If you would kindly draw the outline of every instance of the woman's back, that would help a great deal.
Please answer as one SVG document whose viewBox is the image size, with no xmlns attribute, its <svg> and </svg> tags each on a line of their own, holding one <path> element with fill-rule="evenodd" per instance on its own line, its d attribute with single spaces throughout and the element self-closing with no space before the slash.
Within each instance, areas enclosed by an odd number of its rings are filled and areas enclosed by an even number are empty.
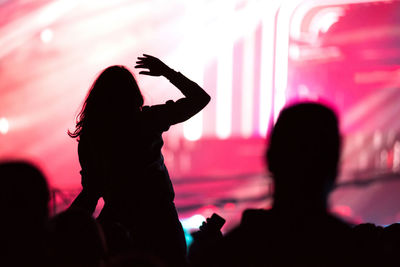
<svg viewBox="0 0 400 267">
<path fill-rule="evenodd" d="M 164 76 L 181 91 L 184 97 L 175 102 L 169 101 L 165 104 L 142 108 L 143 99 L 132 74 L 128 75 L 123 67 L 121 79 L 127 78 L 128 83 L 116 82 L 122 86 L 114 90 L 113 80 L 116 76 L 112 72 L 120 72 L 120 67 L 111 67 L 105 70 L 95 82 L 86 100 L 78 121 L 76 131 L 70 136 L 79 138 L 78 153 L 82 169 L 81 172 L 83 189 L 71 206 L 84 209 L 93 212 L 100 197 L 104 198 L 105 204 L 98 220 L 112 221 L 124 225 L 130 232 L 137 248 L 153 252 L 172 266 L 180 266 L 185 263 L 186 245 L 184 235 L 173 200 L 174 192 L 161 151 L 163 144 L 162 133 L 168 130 L 171 125 L 185 121 L 203 109 L 210 100 L 209 95 L 195 83 L 170 68 L 156 58 L 146 55 L 140 58 L 136 67 L 149 69 L 138 73 L 153 76 Z M 102 79 L 103 73 L 107 73 L 112 80 Z M 129 90 L 137 90 L 133 95 Z M 121 95 L 114 95 L 115 90 Z"/>
<path fill-rule="evenodd" d="M 114 198 L 121 198 L 125 200 L 124 194 L 120 193 L 126 190 L 129 191 L 129 199 L 138 201 L 141 199 L 159 197 L 161 201 L 173 201 L 174 194 L 167 170 L 164 164 L 164 160 L 161 151 L 163 145 L 162 132 L 168 130 L 169 125 L 154 125 L 152 107 L 144 107 L 142 111 L 137 112 L 130 117 L 130 121 L 122 121 L 117 123 L 117 127 L 106 133 L 102 133 L 98 130 L 89 130 L 81 135 L 80 141 L 78 147 L 79 158 L 82 169 L 82 180 L 84 181 L 102 184 L 104 188 L 101 196 L 110 201 L 117 200 Z"/>
</svg>

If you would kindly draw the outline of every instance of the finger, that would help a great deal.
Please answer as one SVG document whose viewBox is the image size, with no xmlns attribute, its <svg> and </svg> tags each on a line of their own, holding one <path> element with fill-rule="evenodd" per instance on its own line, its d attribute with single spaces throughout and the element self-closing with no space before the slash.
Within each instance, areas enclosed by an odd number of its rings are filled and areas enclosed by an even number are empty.
<svg viewBox="0 0 400 267">
<path fill-rule="evenodd" d="M 149 71 L 140 71 L 139 74 L 147 75 L 151 75 L 151 72 Z"/>
<path fill-rule="evenodd" d="M 136 68 L 148 68 L 143 64 L 139 64 L 134 67 Z"/>
<path fill-rule="evenodd" d="M 148 59 L 146 57 L 138 57 L 139 61 L 140 60 Z"/>
<path fill-rule="evenodd" d="M 140 61 L 136 61 L 137 64 L 144 64 L 145 62 L 141 60 Z"/>
<path fill-rule="evenodd" d="M 142 54 L 146 57 L 150 58 L 154 58 L 156 57 L 146 54 Z"/>
</svg>

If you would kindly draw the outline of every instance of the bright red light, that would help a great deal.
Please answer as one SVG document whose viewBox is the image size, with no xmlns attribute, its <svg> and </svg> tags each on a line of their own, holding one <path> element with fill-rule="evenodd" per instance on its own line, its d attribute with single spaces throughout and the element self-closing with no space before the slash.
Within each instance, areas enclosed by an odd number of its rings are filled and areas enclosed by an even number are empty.
<svg viewBox="0 0 400 267">
<path fill-rule="evenodd" d="M 232 210 L 236 208 L 236 205 L 233 203 L 227 203 L 224 205 L 224 209 L 227 210 Z"/>
</svg>

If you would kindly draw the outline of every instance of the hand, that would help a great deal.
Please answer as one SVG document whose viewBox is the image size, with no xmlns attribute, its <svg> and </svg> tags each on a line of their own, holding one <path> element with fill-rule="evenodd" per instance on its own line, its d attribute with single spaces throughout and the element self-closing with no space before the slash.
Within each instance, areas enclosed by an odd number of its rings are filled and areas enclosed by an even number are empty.
<svg viewBox="0 0 400 267">
<path fill-rule="evenodd" d="M 203 231 L 207 231 L 209 223 L 210 223 L 210 218 L 207 218 L 205 222 L 204 220 L 199 228 L 199 230 L 205 232 Z"/>
<path fill-rule="evenodd" d="M 160 60 L 158 58 L 145 54 L 144 53 L 142 57 L 138 57 L 137 65 L 134 67 L 137 68 L 148 69 L 148 71 L 140 71 L 139 74 L 142 74 L 152 76 L 159 76 L 164 75 L 168 72 L 169 68 L 169 67 Z"/>
</svg>

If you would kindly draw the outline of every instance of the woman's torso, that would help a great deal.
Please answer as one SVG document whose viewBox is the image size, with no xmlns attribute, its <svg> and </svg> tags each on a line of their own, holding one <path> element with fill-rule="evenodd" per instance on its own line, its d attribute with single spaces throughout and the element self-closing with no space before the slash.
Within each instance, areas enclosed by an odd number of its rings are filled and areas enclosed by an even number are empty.
<svg viewBox="0 0 400 267">
<path fill-rule="evenodd" d="M 161 150 L 163 145 L 162 134 L 166 127 L 155 127 L 147 116 L 146 112 L 140 112 L 129 122 L 120 121 L 119 123 L 115 123 L 116 127 L 107 131 L 93 130 L 89 129 L 82 134 L 78 147 L 79 160 L 82 168 L 82 178 L 84 182 L 86 179 L 88 184 L 100 184 L 103 189 L 101 195 L 106 202 L 135 202 L 137 206 L 141 204 L 163 201 L 173 201 L 174 193 L 167 169 L 166 168 Z"/>
</svg>

